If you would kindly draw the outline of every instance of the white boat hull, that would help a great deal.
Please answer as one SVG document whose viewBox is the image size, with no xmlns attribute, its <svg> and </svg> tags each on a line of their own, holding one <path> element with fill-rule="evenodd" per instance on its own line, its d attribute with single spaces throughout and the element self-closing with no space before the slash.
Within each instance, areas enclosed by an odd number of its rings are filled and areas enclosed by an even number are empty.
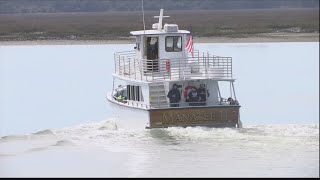
<svg viewBox="0 0 320 180">
<path fill-rule="evenodd" d="M 142 129 L 150 127 L 149 122 L 149 113 L 146 109 L 142 109 L 131 107 L 129 107 L 113 100 L 110 94 L 107 97 L 108 100 L 112 109 L 114 118 L 116 122 L 118 128 L 123 129 Z"/>
<path fill-rule="evenodd" d="M 110 103 L 114 113 L 114 117 L 117 124 L 118 128 L 129 129 L 156 128 L 179 127 L 197 126 L 216 127 L 242 127 L 240 119 L 239 110 L 240 106 L 208 106 L 188 107 L 174 108 L 152 109 L 141 109 L 134 107 L 129 106 L 120 102 L 113 100 L 109 94 L 108 99 Z"/>
</svg>

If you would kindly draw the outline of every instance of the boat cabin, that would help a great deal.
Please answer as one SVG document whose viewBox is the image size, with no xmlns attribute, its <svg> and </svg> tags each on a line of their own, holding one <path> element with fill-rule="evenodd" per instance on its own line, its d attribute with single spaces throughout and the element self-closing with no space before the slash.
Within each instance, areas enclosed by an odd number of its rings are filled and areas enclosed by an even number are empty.
<svg viewBox="0 0 320 180">
<path fill-rule="evenodd" d="M 178 25 L 176 24 L 165 24 L 162 29 L 162 18 L 170 16 L 163 16 L 163 10 L 160 11 L 160 16 L 154 16 L 159 18 L 159 22 L 152 25 L 153 29 L 149 30 L 131 31 L 131 35 L 135 36 L 136 41 L 135 50 L 135 59 L 144 59 L 148 61 L 146 71 L 159 72 L 161 64 L 159 64 L 159 59 L 168 59 L 166 60 L 175 59 L 182 59 L 188 57 L 187 53 L 185 49 L 187 35 L 191 32 L 184 30 L 179 30 Z"/>
</svg>

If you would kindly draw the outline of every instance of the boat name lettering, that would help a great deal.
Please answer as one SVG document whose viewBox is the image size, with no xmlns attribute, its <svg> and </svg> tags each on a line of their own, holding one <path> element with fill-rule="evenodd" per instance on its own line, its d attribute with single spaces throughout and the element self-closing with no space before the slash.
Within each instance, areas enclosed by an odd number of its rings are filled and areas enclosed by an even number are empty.
<svg viewBox="0 0 320 180">
<path fill-rule="evenodd" d="M 162 118 L 164 122 L 164 123 L 169 124 L 180 122 L 195 122 L 199 123 L 200 122 L 213 121 L 216 119 L 215 112 L 208 112 L 190 113 L 179 113 L 173 112 L 171 113 L 166 112 L 162 113 Z M 227 111 L 224 112 L 227 113 Z"/>
</svg>

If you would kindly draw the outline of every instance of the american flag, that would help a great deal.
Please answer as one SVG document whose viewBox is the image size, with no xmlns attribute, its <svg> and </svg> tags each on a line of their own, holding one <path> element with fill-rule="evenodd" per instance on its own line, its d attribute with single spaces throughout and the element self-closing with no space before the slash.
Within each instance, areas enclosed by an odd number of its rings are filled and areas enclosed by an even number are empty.
<svg viewBox="0 0 320 180">
<path fill-rule="evenodd" d="M 186 50 L 193 55 L 192 56 L 193 58 L 194 50 L 193 43 L 193 39 L 192 35 L 190 35 L 188 41 L 186 45 Z"/>
</svg>

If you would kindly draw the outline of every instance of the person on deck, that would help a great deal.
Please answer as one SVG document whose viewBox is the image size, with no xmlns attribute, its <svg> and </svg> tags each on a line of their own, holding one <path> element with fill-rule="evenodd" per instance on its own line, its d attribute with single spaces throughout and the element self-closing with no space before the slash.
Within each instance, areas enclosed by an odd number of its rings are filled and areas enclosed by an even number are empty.
<svg viewBox="0 0 320 180">
<path fill-rule="evenodd" d="M 181 99 L 181 95 L 179 89 L 178 91 L 178 86 L 177 84 L 173 84 L 173 85 L 172 89 L 168 92 L 167 97 L 169 98 L 170 102 L 170 107 L 179 107 L 179 103 Z"/>
<path fill-rule="evenodd" d="M 199 97 L 199 101 L 202 102 L 198 104 L 201 105 L 206 105 L 206 101 L 207 95 L 209 98 L 209 94 L 208 89 L 207 91 L 204 84 L 200 84 L 200 86 L 198 90 Z"/>
<path fill-rule="evenodd" d="M 232 97 L 229 97 L 227 100 L 228 103 L 229 101 L 229 105 L 239 105 L 238 101 L 237 100 L 233 100 Z"/>
<path fill-rule="evenodd" d="M 187 97 L 187 102 L 191 102 L 188 104 L 191 106 L 195 106 L 199 105 L 199 96 L 198 91 L 194 88 L 192 88 Z"/>
</svg>

